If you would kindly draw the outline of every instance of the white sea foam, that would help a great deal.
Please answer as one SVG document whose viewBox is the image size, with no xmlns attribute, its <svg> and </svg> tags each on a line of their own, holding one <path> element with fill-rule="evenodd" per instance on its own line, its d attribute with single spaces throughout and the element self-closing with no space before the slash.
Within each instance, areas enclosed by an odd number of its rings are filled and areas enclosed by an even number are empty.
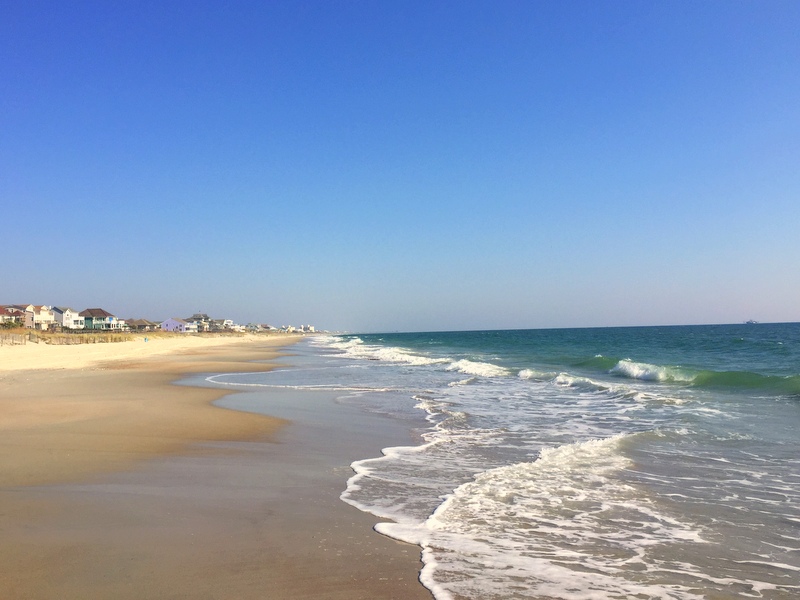
<svg viewBox="0 0 800 600">
<path fill-rule="evenodd" d="M 599 391 L 606 391 L 610 389 L 610 385 L 598 382 L 586 377 L 577 376 L 566 373 L 560 373 L 554 377 L 553 381 L 556 385 L 568 387 L 579 387 L 588 388 Z"/>
<path fill-rule="evenodd" d="M 503 377 L 512 374 L 509 370 L 491 363 L 466 359 L 456 359 L 440 356 L 423 355 L 401 347 L 365 344 L 360 338 L 354 338 L 344 341 L 327 341 L 326 344 L 331 347 L 342 351 L 342 356 L 365 360 L 373 360 L 417 366 L 443 365 L 447 371 L 454 371 L 480 377 Z"/>
<path fill-rule="evenodd" d="M 468 385 L 477 382 L 477 377 L 470 377 L 468 378 L 448 383 L 448 387 L 454 387 Z"/>
<path fill-rule="evenodd" d="M 457 371 L 465 374 L 486 377 L 501 377 L 510 375 L 509 370 L 490 363 L 473 361 L 466 359 L 463 359 L 452 362 L 447 368 L 448 371 Z"/>
<path fill-rule="evenodd" d="M 395 363 L 402 363 L 412 365 L 427 365 L 448 363 L 448 359 L 429 357 L 413 353 L 404 349 L 395 347 L 387 347 L 365 346 L 354 346 L 351 355 L 372 360 L 378 360 Z"/>
<path fill-rule="evenodd" d="M 316 342 L 317 343 L 326 345 L 339 350 L 349 350 L 358 346 L 363 345 L 363 340 L 357 337 L 349 338 L 345 338 L 330 336 L 323 337 L 320 337 L 313 339 L 312 343 Z"/>
<path fill-rule="evenodd" d="M 343 357 L 367 360 L 372 360 L 419 366 L 427 365 L 446 364 L 450 362 L 449 358 L 427 356 L 399 347 L 366 344 L 359 338 L 353 338 L 338 342 L 334 337 L 333 341 L 326 341 L 327 346 L 341 351 Z"/>
<path fill-rule="evenodd" d="M 527 368 L 519 371 L 517 375 L 520 380 L 547 381 L 554 379 L 558 374 L 551 371 L 544 371 Z"/>
<path fill-rule="evenodd" d="M 662 395 L 651 392 L 636 392 L 632 392 L 631 397 L 638 402 L 647 403 L 658 403 L 670 405 L 681 406 L 687 403 L 688 399 Z"/>
<path fill-rule="evenodd" d="M 405 525 L 401 530 L 390 524 L 381 525 L 381 532 L 421 544 L 426 548 L 424 578 L 440 587 L 435 596 L 445 598 L 452 593 L 469 597 L 504 597 L 503 585 L 508 585 L 510 568 L 526 579 L 527 592 L 519 597 L 536 597 L 560 590 L 558 597 L 564 597 L 565 581 L 583 581 L 585 590 L 591 589 L 608 594 L 658 593 L 658 586 L 638 585 L 617 578 L 620 567 L 632 560 L 643 561 L 646 547 L 676 540 L 702 542 L 697 530 L 655 510 L 636 490 L 615 476 L 632 464 L 620 452 L 620 444 L 630 435 L 617 435 L 610 438 L 541 449 L 539 460 L 501 467 L 478 474 L 473 480 L 459 487 L 441 504 L 420 529 Z M 568 567 L 571 562 L 593 569 L 595 576 L 589 576 Z M 615 548 L 616 559 L 604 557 L 604 548 Z M 621 525 L 625 520 L 631 523 L 629 531 Z"/>
<path fill-rule="evenodd" d="M 610 371 L 611 374 L 624 377 L 646 381 L 661 382 L 681 382 L 688 383 L 694 380 L 694 376 L 678 368 L 661 366 L 624 359 L 619 361 Z"/>
</svg>

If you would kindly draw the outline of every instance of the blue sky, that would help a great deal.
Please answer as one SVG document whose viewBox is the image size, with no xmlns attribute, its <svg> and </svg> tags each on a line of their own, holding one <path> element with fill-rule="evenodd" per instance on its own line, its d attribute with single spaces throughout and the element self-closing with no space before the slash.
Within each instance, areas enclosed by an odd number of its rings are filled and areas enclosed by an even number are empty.
<svg viewBox="0 0 800 600">
<path fill-rule="evenodd" d="M 6 214 L 0 240 L 5 261 L 0 277 L 0 302 L 102 307 L 122 317 L 168 318 L 200 311 L 245 322 L 310 323 L 329 329 L 368 331 L 630 325 L 800 320 L 800 2 L 647 2 L 600 2 L 3 2 L 0 6 L 0 203 Z"/>
</svg>

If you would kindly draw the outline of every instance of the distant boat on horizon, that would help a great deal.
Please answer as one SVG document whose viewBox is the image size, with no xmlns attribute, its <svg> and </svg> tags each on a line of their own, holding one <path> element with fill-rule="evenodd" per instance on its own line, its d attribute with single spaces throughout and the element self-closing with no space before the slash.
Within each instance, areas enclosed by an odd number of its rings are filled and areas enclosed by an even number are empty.
<svg viewBox="0 0 800 600">
<path fill-rule="evenodd" d="M 750 324 L 750 325 L 754 324 L 758 324 L 758 321 L 750 319 L 752 320 L 746 320 L 745 324 Z"/>
</svg>

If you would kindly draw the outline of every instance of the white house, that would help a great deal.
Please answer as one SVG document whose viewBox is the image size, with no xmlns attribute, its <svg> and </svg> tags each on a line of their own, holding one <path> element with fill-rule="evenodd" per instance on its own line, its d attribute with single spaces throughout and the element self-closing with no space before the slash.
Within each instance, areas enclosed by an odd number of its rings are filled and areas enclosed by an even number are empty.
<svg viewBox="0 0 800 600">
<path fill-rule="evenodd" d="M 84 329 L 85 323 L 84 317 L 80 316 L 80 312 L 68 307 L 53 307 L 52 310 L 55 323 L 59 324 L 62 328 L 69 329 Z"/>
<path fill-rule="evenodd" d="M 162 322 L 160 326 L 163 331 L 186 333 L 198 333 L 197 323 L 192 323 L 180 318 L 170 318 L 163 322 Z"/>
<path fill-rule="evenodd" d="M 25 309 L 25 327 L 30 329 L 47 330 L 54 322 L 54 316 L 51 307 L 43 305 L 39 306 L 29 305 Z"/>
<path fill-rule="evenodd" d="M 211 330 L 213 321 L 207 314 L 203 313 L 196 313 L 190 317 L 183 319 L 189 323 L 195 323 L 197 327 L 197 332 L 206 332 Z"/>
</svg>

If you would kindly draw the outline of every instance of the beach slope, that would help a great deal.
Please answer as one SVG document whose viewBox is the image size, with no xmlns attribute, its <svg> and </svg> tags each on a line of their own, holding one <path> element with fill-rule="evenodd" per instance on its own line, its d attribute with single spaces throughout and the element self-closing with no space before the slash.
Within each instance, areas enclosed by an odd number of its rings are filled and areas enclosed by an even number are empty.
<svg viewBox="0 0 800 600">
<path fill-rule="evenodd" d="M 170 383 L 192 373 L 249 372 L 270 369 L 275 358 L 298 338 L 249 336 L 242 338 L 160 339 L 88 346 L 0 348 L 0 597 L 12 599 L 124 599 L 403 598 L 431 598 L 418 581 L 419 549 L 384 538 L 371 530 L 375 519 L 339 501 L 350 458 L 320 453 L 338 434 L 335 427 L 319 429 L 259 414 L 224 409 L 210 403 L 230 391 Z"/>
</svg>

